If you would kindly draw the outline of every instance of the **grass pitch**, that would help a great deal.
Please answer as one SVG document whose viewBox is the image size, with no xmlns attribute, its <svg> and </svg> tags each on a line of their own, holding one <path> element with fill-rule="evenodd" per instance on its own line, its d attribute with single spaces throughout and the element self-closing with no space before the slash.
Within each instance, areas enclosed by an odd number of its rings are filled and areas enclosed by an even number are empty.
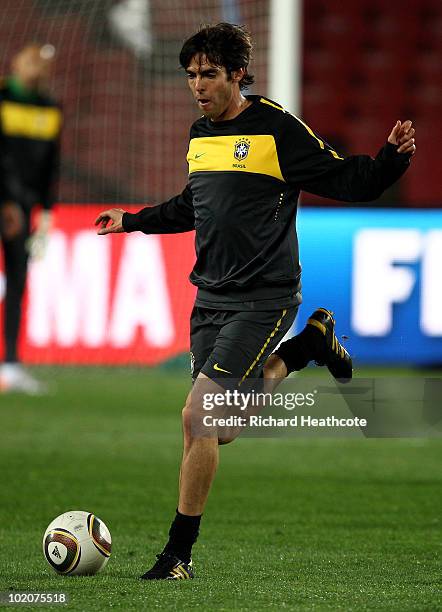
<svg viewBox="0 0 442 612">
<path fill-rule="evenodd" d="M 0 396 L 1 507 L 0 512 L 0 591 L 68 592 L 71 610 L 251 610 L 442 610 L 440 553 L 441 543 L 442 440 L 242 439 L 221 449 L 220 467 L 203 520 L 200 539 L 193 551 L 197 577 L 194 581 L 148 583 L 137 580 L 163 546 L 176 504 L 176 489 L 181 449 L 180 408 L 190 384 L 186 376 L 169 371 L 102 369 L 41 370 L 40 374 L 57 379 L 58 392 L 50 398 L 24 398 L 18 395 Z M 94 512 L 108 524 L 113 538 L 113 554 L 104 573 L 93 577 L 58 577 L 45 562 L 41 548 L 42 534 L 53 517 L 72 508 Z"/>
</svg>

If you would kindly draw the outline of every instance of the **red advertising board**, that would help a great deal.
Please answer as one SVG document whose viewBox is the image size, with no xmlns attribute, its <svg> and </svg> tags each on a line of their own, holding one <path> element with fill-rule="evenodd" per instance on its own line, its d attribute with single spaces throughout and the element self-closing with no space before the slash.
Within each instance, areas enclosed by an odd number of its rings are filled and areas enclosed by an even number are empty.
<svg viewBox="0 0 442 612">
<path fill-rule="evenodd" d="M 23 313 L 20 342 L 20 354 L 24 362 L 38 364 L 142 364 L 153 365 L 189 349 L 189 318 L 195 295 L 195 289 L 187 279 L 194 262 L 194 233 L 156 236 L 139 233 L 98 236 L 92 223 L 104 205 L 58 205 L 54 211 L 54 223 L 46 252 L 43 258 L 30 264 Z M 141 208 L 124 206 L 126 210 L 135 211 Z M 4 283 L 1 283 L 1 299 L 4 299 Z"/>
</svg>

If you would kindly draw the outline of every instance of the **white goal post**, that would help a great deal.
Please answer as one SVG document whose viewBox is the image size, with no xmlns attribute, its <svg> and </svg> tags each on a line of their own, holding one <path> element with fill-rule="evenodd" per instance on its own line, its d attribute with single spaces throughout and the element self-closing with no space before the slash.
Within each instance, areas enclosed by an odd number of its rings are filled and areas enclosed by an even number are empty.
<svg viewBox="0 0 442 612">
<path fill-rule="evenodd" d="M 289 111 L 295 114 L 300 114 L 301 110 L 302 44 L 302 0 L 270 0 L 270 12 L 268 78 L 268 97 L 279 102 Z"/>
</svg>

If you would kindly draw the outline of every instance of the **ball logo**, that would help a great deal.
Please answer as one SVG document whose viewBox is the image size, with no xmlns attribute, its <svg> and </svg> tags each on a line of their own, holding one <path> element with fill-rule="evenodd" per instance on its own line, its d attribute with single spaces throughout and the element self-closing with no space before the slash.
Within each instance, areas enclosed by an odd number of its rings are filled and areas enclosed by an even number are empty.
<svg viewBox="0 0 442 612">
<path fill-rule="evenodd" d="M 246 159 L 249 153 L 250 145 L 250 140 L 246 138 L 242 138 L 235 143 L 234 152 L 234 156 L 236 160 L 242 161 Z"/>
<path fill-rule="evenodd" d="M 67 553 L 67 549 L 62 543 L 58 542 L 50 542 L 48 545 L 48 554 L 51 558 L 53 563 L 60 565 L 66 559 Z"/>
</svg>

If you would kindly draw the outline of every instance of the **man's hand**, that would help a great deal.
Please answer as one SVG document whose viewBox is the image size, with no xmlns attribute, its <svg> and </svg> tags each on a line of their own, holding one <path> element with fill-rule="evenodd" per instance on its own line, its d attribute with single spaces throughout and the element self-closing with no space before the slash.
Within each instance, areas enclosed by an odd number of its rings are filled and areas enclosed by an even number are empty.
<svg viewBox="0 0 442 612">
<path fill-rule="evenodd" d="M 39 219 L 36 230 L 27 241 L 27 249 L 32 259 L 36 260 L 40 260 L 45 256 L 49 240 L 49 234 L 52 224 L 52 213 L 48 210 L 41 210 Z"/>
<path fill-rule="evenodd" d="M 409 119 L 403 123 L 398 120 L 392 130 L 388 138 L 388 142 L 398 146 L 397 152 L 412 155 L 414 155 L 416 149 L 414 136 L 415 132 L 414 128 L 412 128 L 412 123 Z"/>
<path fill-rule="evenodd" d="M 97 232 L 98 235 L 103 235 L 111 233 L 120 233 L 124 231 L 122 224 L 122 218 L 125 211 L 122 209 L 113 208 L 100 213 L 95 221 L 96 226 L 100 225 L 100 228 Z"/>
</svg>

